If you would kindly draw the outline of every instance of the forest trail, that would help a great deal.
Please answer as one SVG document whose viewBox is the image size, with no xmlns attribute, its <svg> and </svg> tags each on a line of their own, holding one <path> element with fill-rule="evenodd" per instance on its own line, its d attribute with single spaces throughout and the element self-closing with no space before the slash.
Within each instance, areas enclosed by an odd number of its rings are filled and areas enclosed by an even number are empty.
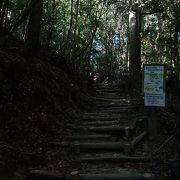
<svg viewBox="0 0 180 180">
<path fill-rule="evenodd" d="M 67 137 L 68 143 L 73 149 L 76 154 L 75 162 L 77 169 L 69 175 L 69 179 L 74 179 L 79 178 L 83 180 L 91 180 L 134 179 L 152 179 L 156 176 L 142 168 L 150 162 L 148 157 L 140 155 L 136 155 L 136 145 L 147 135 L 146 131 L 137 132 L 137 123 L 134 121 L 135 117 L 142 118 L 143 116 L 139 108 L 139 100 L 129 96 L 121 95 L 117 84 L 105 85 L 99 84 L 97 87 L 98 94 L 96 97 L 96 111 L 82 114 L 82 122 L 80 122 L 79 127 L 74 128 L 74 135 Z"/>
<path fill-rule="evenodd" d="M 147 131 L 147 125 L 148 113 L 143 111 L 144 109 L 138 97 L 131 96 L 126 94 L 120 89 L 118 84 L 97 84 L 96 89 L 97 93 L 95 97 L 96 101 L 96 107 L 93 112 L 87 112 L 82 114 L 77 125 L 69 125 L 72 131 L 69 135 L 65 137 L 63 142 L 57 144 L 57 146 L 63 147 L 68 150 L 69 158 L 69 163 L 71 167 L 64 176 L 59 172 L 35 171 L 31 172 L 32 180 L 40 179 L 45 180 L 55 179 L 58 180 L 116 180 L 123 179 L 134 180 L 159 179 L 164 178 L 164 172 L 168 169 L 162 169 L 164 160 L 156 156 L 153 157 L 153 152 L 152 147 L 155 145 L 149 139 Z"/>
<path fill-rule="evenodd" d="M 149 157 L 147 156 L 148 152 L 141 152 L 144 151 L 141 147 L 136 149 L 136 147 L 141 140 L 147 135 L 145 128 L 140 120 L 144 118 L 144 114 L 141 110 L 139 103 L 139 99 L 133 98 L 120 92 L 118 85 L 116 84 L 104 85 L 100 84 L 96 86 L 97 92 L 96 98 L 96 109 L 92 112 L 83 113 L 81 120 L 77 127 L 72 127 L 73 130 L 71 135 L 66 137 L 60 145 L 70 149 L 70 158 L 73 157 L 71 163 L 73 167 L 71 172 L 65 176 L 60 176 L 56 173 L 44 175 L 42 179 L 55 179 L 78 180 L 76 179 L 85 180 L 99 180 L 138 179 L 155 179 L 155 174 L 150 171 L 151 162 Z M 33 180 L 35 180 L 38 176 L 38 172 L 41 176 L 44 173 L 36 171 Z"/>
</svg>

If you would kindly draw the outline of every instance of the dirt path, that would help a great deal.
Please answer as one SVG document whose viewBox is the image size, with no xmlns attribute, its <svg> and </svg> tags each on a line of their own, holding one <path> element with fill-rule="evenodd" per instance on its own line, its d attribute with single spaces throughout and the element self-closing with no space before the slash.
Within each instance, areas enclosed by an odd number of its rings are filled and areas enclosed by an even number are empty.
<svg viewBox="0 0 180 180">
<path fill-rule="evenodd" d="M 59 172 L 34 171 L 30 174 L 33 176 L 32 180 L 41 179 L 45 180 L 50 179 L 83 180 L 108 180 L 131 179 L 135 180 L 146 179 L 160 179 L 160 171 L 157 167 L 157 163 L 159 163 L 159 159 L 152 159 L 150 148 L 146 146 L 146 143 L 143 143 L 144 139 L 148 140 L 146 128 L 147 128 L 145 121 L 148 117 L 142 110 L 138 99 L 129 96 L 121 95 L 117 86 L 118 85 L 99 85 L 97 88 L 98 94 L 96 97 L 96 111 L 82 114 L 82 119 L 77 127 L 73 127 L 73 133 L 65 138 L 64 142 L 63 142 L 58 145 L 70 149 L 70 155 L 72 157 L 72 171 L 67 174 L 62 176 Z"/>
</svg>

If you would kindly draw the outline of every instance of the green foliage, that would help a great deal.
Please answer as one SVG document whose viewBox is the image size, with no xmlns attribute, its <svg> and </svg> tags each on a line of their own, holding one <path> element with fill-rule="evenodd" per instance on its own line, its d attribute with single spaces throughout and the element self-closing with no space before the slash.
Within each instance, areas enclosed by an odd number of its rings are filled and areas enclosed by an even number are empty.
<svg viewBox="0 0 180 180">
<path fill-rule="evenodd" d="M 129 18 L 129 11 L 133 9 L 130 1 L 120 0 L 50 0 L 44 0 L 44 11 L 42 25 L 41 40 L 43 48 L 59 53 L 70 63 L 74 65 L 76 69 L 92 69 L 93 64 L 97 64 L 96 68 L 101 66 L 106 69 L 111 68 L 107 71 L 117 71 L 121 69 L 127 70 L 128 66 L 128 54 L 129 42 L 128 38 Z M 142 13 L 142 30 L 141 34 L 142 56 L 143 61 L 151 62 L 150 57 L 154 56 L 155 61 L 160 62 L 164 62 L 170 64 L 171 58 L 172 45 L 171 44 L 175 42 L 175 26 L 178 22 L 177 20 L 179 16 L 178 14 L 180 5 L 177 0 L 140 0 L 139 8 Z M 22 10 L 30 4 L 30 0 L 10 0 L 9 8 L 12 14 L 12 17 L 5 18 L 7 27 L 12 24 L 14 20 L 18 17 Z M 89 61 L 90 58 L 88 54 L 92 51 L 96 50 L 95 39 L 100 39 L 102 46 L 102 50 L 97 54 L 98 58 L 94 58 L 96 62 Z M 22 24 L 22 26 L 15 32 L 18 37 L 26 38 L 27 21 Z M 114 47 L 112 38 L 115 33 L 120 33 L 120 44 L 118 47 Z"/>
<path fill-rule="evenodd" d="M 169 69 L 173 69 L 172 64 L 176 69 L 175 61 L 176 57 L 175 52 L 173 48 L 173 44 L 175 44 L 175 40 L 177 37 L 175 39 L 175 29 L 177 21 L 177 15 L 178 9 L 180 10 L 179 6 L 180 2 L 179 4 L 176 0 L 162 0 L 158 1 L 152 0 L 147 1 L 143 0 L 142 3 L 142 12 L 146 14 L 147 13 L 148 14 L 144 16 L 144 23 L 143 21 L 144 28 L 142 38 L 142 45 L 143 61 L 147 63 L 155 62 L 162 63 L 166 63 Z"/>
<path fill-rule="evenodd" d="M 30 0 L 10 0 L 10 5 L 11 3 L 12 8 L 18 9 L 22 9 L 30 3 Z"/>
</svg>

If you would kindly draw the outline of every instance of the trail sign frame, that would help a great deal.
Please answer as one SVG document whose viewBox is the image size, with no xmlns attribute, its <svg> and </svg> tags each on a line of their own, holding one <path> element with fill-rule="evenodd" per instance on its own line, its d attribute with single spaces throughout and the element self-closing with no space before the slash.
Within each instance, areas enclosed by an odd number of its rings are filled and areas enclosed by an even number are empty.
<svg viewBox="0 0 180 180">
<path fill-rule="evenodd" d="M 165 107 L 165 66 L 161 64 L 145 64 L 143 67 L 143 85 L 144 101 L 144 105 L 149 107 L 149 111 L 150 115 L 148 119 L 148 130 L 150 137 L 150 139 L 155 139 L 157 136 L 157 127 L 156 111 L 156 107 Z"/>
<path fill-rule="evenodd" d="M 165 107 L 165 66 L 161 64 L 145 64 L 143 67 L 143 86 L 144 100 L 144 104 L 145 106 L 158 107 Z"/>
</svg>

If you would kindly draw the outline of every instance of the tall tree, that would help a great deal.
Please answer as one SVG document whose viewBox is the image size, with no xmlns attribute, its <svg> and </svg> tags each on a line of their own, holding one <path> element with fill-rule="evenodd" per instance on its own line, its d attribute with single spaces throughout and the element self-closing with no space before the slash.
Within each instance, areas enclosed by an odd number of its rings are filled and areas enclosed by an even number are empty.
<svg viewBox="0 0 180 180">
<path fill-rule="evenodd" d="M 30 13 L 29 20 L 27 28 L 26 45 L 27 45 L 26 50 L 29 56 L 30 55 L 34 56 L 38 55 L 39 50 L 40 46 L 40 39 L 41 25 L 43 9 L 43 0 L 37 0 L 37 2 L 33 9 L 32 9 Z"/>
<path fill-rule="evenodd" d="M 139 6 L 139 1 L 136 1 L 132 0 L 132 7 L 129 16 L 129 55 L 130 71 L 132 74 L 132 76 L 135 81 L 133 81 L 136 85 L 140 86 L 141 78 L 140 79 L 141 71 L 141 49 L 140 32 L 140 22 L 141 22 L 140 18 L 141 18 Z"/>
</svg>

